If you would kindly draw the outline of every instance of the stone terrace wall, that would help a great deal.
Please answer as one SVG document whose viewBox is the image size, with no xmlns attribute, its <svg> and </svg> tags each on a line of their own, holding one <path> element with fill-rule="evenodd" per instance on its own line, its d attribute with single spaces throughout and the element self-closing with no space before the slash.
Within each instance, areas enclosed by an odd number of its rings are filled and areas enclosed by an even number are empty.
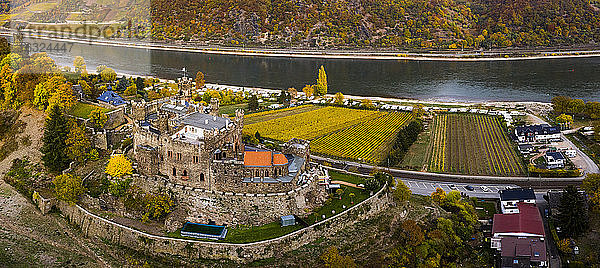
<svg viewBox="0 0 600 268">
<path fill-rule="evenodd" d="M 180 256 L 191 259 L 201 258 L 210 259 L 229 259 L 240 262 L 250 262 L 256 260 L 280 256 L 285 252 L 292 251 L 317 239 L 330 236 L 339 231 L 380 212 L 388 207 L 392 198 L 385 191 L 385 187 L 377 193 L 366 200 L 333 217 L 284 236 L 277 238 L 253 243 L 239 244 L 197 241 L 156 236 L 144 233 L 99 217 L 90 213 L 77 205 L 72 206 L 63 202 L 57 206 L 69 221 L 79 226 L 86 236 L 99 237 L 119 245 L 125 246 L 150 255 L 175 256 Z"/>
<path fill-rule="evenodd" d="M 287 192 L 260 194 L 254 194 L 214 191 L 174 184 L 161 177 L 148 177 L 135 174 L 133 184 L 148 192 L 172 192 L 178 204 L 187 211 L 187 220 L 202 223 L 207 223 L 212 220 L 219 224 L 234 225 L 238 224 L 251 225 L 261 225 L 276 221 L 282 216 L 291 214 L 302 216 L 307 214 L 306 209 L 310 210 L 323 204 L 327 197 L 324 187 L 314 182 L 300 186 L 294 184 L 295 188 Z"/>
</svg>

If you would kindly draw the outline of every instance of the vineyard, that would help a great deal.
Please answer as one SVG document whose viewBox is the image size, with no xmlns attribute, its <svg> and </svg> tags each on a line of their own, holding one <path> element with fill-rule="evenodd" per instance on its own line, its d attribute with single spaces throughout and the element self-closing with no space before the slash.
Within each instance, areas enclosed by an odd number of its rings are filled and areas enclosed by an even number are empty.
<svg viewBox="0 0 600 268">
<path fill-rule="evenodd" d="M 270 110 L 262 112 L 254 113 L 246 115 L 244 117 L 245 124 L 249 124 L 248 125 L 262 122 L 267 121 L 278 118 L 292 115 L 310 111 L 322 108 L 321 107 L 312 105 L 305 105 L 301 106 L 297 106 L 283 109 L 275 110 Z"/>
<path fill-rule="evenodd" d="M 390 146 L 391 141 L 402 127 L 412 119 L 412 114 L 406 113 L 392 112 L 380 116 L 372 120 L 366 121 L 359 124 L 343 130 L 329 134 L 315 140 L 311 144 L 311 149 L 316 153 L 322 154 L 334 157 L 363 160 L 370 163 L 380 163 L 386 156 Z"/>
<path fill-rule="evenodd" d="M 436 172 L 482 175 L 497 175 L 508 176 L 524 174 L 525 169 L 523 164 L 511 143 L 498 118 L 489 116 L 465 114 L 442 114 L 436 116 L 433 123 L 432 134 L 429 151 L 429 171 Z"/>
<path fill-rule="evenodd" d="M 257 131 L 263 137 L 275 140 L 283 141 L 287 141 L 293 138 L 312 140 L 316 138 L 378 117 L 386 113 L 381 112 L 361 110 L 333 107 L 326 107 L 281 117 L 281 114 L 277 114 L 276 118 L 266 121 L 253 124 L 249 124 L 244 127 L 244 134 L 254 135 Z M 268 114 L 265 116 L 274 116 Z"/>
</svg>

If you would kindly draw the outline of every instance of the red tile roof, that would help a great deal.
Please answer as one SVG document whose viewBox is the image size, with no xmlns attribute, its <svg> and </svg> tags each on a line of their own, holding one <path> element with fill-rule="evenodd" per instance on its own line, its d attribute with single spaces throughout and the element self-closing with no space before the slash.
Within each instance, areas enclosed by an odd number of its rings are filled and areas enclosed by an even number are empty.
<svg viewBox="0 0 600 268">
<path fill-rule="evenodd" d="M 246 151 L 244 154 L 244 165 L 247 166 L 264 167 L 271 166 L 272 160 L 272 156 L 270 151 Z"/>
<path fill-rule="evenodd" d="M 275 153 L 274 155 L 273 153 L 273 165 L 283 165 L 288 164 L 288 160 L 283 154 L 279 153 Z"/>
<path fill-rule="evenodd" d="M 252 167 L 269 167 L 275 165 L 283 165 L 288 164 L 288 160 L 283 154 L 279 153 L 273 153 L 270 151 L 246 151 L 244 154 L 244 165 Z"/>
<path fill-rule="evenodd" d="M 517 206 L 519 210 L 519 213 L 513 214 L 495 214 L 493 220 L 492 234 L 501 233 L 524 233 L 545 236 L 545 233 L 541 216 L 539 210 L 535 205 L 526 203 L 518 203 Z"/>
</svg>

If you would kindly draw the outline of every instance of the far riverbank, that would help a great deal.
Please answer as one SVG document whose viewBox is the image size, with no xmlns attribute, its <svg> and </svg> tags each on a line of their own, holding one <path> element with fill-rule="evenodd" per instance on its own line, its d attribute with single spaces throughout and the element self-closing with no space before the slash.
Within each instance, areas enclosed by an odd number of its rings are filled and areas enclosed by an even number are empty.
<svg viewBox="0 0 600 268">
<path fill-rule="evenodd" d="M 34 31 L 20 30 L 29 38 L 51 41 L 56 41 L 95 45 L 131 48 L 197 53 L 223 55 L 268 57 L 293 58 L 338 59 L 377 60 L 400 60 L 423 61 L 503 61 L 526 60 L 553 59 L 592 57 L 600 57 L 600 50 L 555 49 L 551 48 L 538 50 L 518 49 L 512 49 L 489 51 L 480 50 L 476 51 L 451 51 L 419 53 L 403 51 L 343 50 L 314 50 L 287 48 L 283 49 L 257 48 L 210 46 L 197 46 L 169 43 L 153 43 L 142 41 L 111 39 L 99 38 L 95 36 L 71 36 L 65 37 L 60 33 L 44 31 Z M 9 29 L 3 29 L 0 34 L 5 36 L 12 35 L 13 31 Z"/>
</svg>

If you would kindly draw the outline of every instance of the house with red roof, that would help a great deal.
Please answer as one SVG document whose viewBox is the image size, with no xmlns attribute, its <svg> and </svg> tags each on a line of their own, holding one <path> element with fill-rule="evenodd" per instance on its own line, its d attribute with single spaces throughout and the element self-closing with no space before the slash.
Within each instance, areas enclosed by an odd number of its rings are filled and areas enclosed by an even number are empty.
<svg viewBox="0 0 600 268">
<path fill-rule="evenodd" d="M 545 232 L 543 222 L 539 210 L 535 204 L 521 202 L 517 204 L 519 212 L 510 214 L 494 214 L 493 221 L 491 247 L 497 250 L 501 258 L 501 268 L 542 267 L 548 267 L 546 249 Z"/>
</svg>

